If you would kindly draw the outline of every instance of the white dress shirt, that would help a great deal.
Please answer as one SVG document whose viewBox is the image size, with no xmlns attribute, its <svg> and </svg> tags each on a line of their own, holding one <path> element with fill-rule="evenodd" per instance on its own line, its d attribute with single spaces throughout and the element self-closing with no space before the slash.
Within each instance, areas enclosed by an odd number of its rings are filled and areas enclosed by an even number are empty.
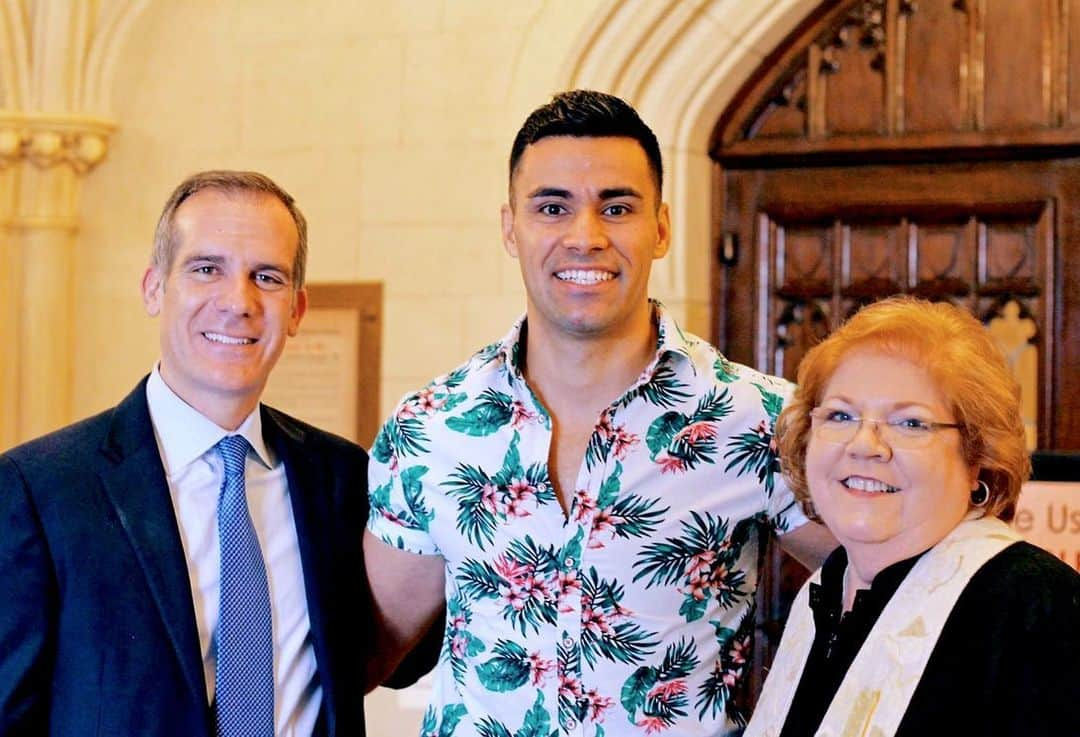
<svg viewBox="0 0 1080 737">
<path fill-rule="evenodd" d="M 284 464 L 272 455 L 263 438 L 259 408 L 255 409 L 234 433 L 245 437 L 253 449 L 246 458 L 245 481 L 249 509 L 266 565 L 273 617 L 275 702 L 275 732 L 278 737 L 310 737 L 317 719 L 322 697 L 312 642 L 299 548 Z M 220 582 L 217 519 L 218 496 L 224 477 L 224 464 L 213 446 L 228 433 L 182 400 L 165 384 L 156 365 L 146 386 L 149 410 L 185 553 L 202 655 L 208 702 L 213 703 Z"/>
</svg>

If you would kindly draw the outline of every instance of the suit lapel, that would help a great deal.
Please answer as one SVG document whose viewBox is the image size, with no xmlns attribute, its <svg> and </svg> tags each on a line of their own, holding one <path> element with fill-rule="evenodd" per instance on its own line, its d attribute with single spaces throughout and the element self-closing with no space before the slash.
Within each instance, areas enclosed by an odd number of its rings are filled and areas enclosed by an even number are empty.
<svg viewBox="0 0 1080 737">
<path fill-rule="evenodd" d="M 116 408 L 109 435 L 101 451 L 107 462 L 99 472 L 100 479 L 132 546 L 169 636 L 195 703 L 206 704 L 205 680 L 186 560 L 147 406 L 144 381 Z"/>
</svg>

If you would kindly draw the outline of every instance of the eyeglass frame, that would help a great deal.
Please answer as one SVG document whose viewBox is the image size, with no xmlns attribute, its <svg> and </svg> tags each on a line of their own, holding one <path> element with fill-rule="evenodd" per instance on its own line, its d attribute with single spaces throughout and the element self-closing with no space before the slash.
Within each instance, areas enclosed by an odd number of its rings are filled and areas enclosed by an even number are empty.
<svg viewBox="0 0 1080 737">
<path fill-rule="evenodd" d="M 828 420 L 822 413 L 841 412 L 848 414 L 852 417 L 852 422 L 857 422 L 855 428 L 850 437 L 845 440 L 822 438 L 825 442 L 836 444 L 846 444 L 851 442 L 858 434 L 864 423 L 873 423 L 879 439 L 891 447 L 895 445 L 881 431 L 882 424 L 895 430 L 900 423 L 882 419 L 877 420 L 861 417 L 838 408 L 830 408 L 819 405 L 810 410 L 808 414 L 811 421 L 811 428 L 820 430 L 821 424 L 816 424 Z M 955 429 L 960 430 L 964 427 L 964 423 L 948 423 L 916 418 L 905 418 L 905 420 L 915 419 L 927 426 L 929 432 L 924 436 L 899 436 L 903 438 L 911 438 L 917 441 L 916 445 L 906 445 L 902 442 L 896 447 L 914 449 L 925 447 L 938 431 L 946 429 Z M 920 441 L 919 437 L 925 437 L 926 441 Z"/>
</svg>

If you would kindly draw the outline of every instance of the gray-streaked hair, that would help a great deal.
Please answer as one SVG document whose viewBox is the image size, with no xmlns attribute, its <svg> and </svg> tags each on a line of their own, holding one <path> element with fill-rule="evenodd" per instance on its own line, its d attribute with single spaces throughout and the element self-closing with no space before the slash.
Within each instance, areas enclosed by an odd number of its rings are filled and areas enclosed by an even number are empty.
<svg viewBox="0 0 1080 737">
<path fill-rule="evenodd" d="M 156 227 L 151 261 L 151 265 L 165 273 L 171 269 L 177 245 L 177 236 L 175 222 L 177 209 L 189 198 L 202 190 L 214 190 L 229 194 L 265 194 L 275 197 L 285 206 L 292 218 L 298 234 L 298 242 L 292 270 L 293 289 L 298 290 L 304 287 L 307 252 L 307 223 L 294 198 L 266 175 L 250 171 L 212 170 L 195 173 L 188 177 L 176 187 L 164 206 Z"/>
</svg>

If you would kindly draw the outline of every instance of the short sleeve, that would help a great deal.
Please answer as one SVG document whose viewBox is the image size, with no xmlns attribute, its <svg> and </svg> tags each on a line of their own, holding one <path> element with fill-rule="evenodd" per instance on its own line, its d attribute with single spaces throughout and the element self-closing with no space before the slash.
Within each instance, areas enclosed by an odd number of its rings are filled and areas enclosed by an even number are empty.
<svg viewBox="0 0 1080 737">
<path fill-rule="evenodd" d="M 794 384 L 784 379 L 765 375 L 759 388 L 764 411 L 768 418 L 769 443 L 772 455 L 772 460 L 765 473 L 764 486 L 766 497 L 766 515 L 770 525 L 776 534 L 781 535 L 794 531 L 809 521 L 780 471 L 780 463 L 775 441 L 776 421 L 783 406 L 791 397 L 795 388 Z"/>
<path fill-rule="evenodd" d="M 368 469 L 368 488 L 370 508 L 367 526 L 370 531 L 386 543 L 402 550 L 418 554 L 441 554 L 430 533 L 430 526 L 435 514 L 428 498 L 431 482 L 427 477 L 429 468 L 424 464 L 424 456 L 402 452 L 401 428 L 395 414 L 383 426 L 372 449 Z"/>
</svg>

